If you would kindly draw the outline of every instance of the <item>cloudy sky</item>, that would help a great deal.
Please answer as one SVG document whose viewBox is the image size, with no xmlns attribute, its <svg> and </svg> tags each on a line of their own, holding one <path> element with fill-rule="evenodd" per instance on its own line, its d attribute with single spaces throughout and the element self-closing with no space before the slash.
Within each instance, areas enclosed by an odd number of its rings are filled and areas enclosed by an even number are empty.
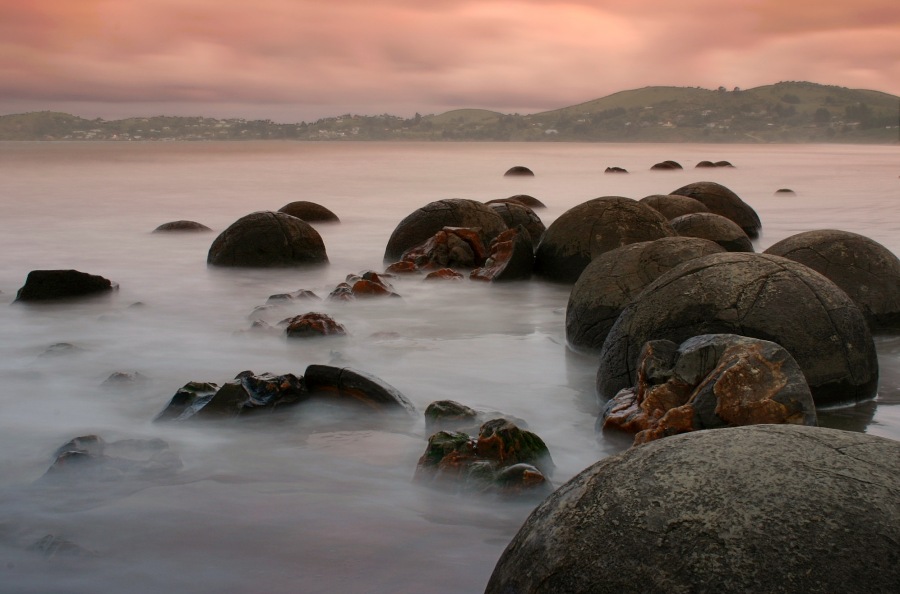
<svg viewBox="0 0 900 594">
<path fill-rule="evenodd" d="M 0 115 L 50 109 L 109 119 L 134 115 L 201 115 L 295 122 L 351 112 L 368 115 L 389 113 L 406 117 L 476 106 L 508 113 L 531 113 L 583 102 L 623 90 L 656 85 L 749 88 L 785 80 L 800 80 L 900 94 L 900 1 L 896 0 L 403 0 L 0 0 Z"/>
</svg>

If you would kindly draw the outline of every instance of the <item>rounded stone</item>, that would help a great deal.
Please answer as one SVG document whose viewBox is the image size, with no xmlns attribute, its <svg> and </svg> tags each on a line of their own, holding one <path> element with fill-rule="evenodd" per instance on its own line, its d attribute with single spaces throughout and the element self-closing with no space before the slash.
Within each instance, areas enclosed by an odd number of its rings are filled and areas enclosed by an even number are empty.
<svg viewBox="0 0 900 594">
<path fill-rule="evenodd" d="M 514 229 L 520 225 L 527 231 L 534 246 L 538 245 L 546 229 L 540 218 L 531 208 L 517 202 L 511 201 L 488 204 L 503 220 L 509 229 Z"/>
<path fill-rule="evenodd" d="M 529 195 L 523 195 L 514 195 L 507 198 L 491 200 L 486 202 L 486 204 L 491 204 L 507 202 L 511 201 L 516 202 L 533 209 L 540 208 L 546 208 L 546 205 L 538 199 Z"/>
<path fill-rule="evenodd" d="M 219 266 L 244 267 L 270 267 L 326 264 L 328 260 L 323 240 L 316 230 L 303 220 L 280 212 L 260 211 L 245 216 L 239 219 L 222 232 L 213 242 L 208 253 L 208 264 Z"/>
<path fill-rule="evenodd" d="M 643 203 L 660 212 L 668 220 L 684 215 L 702 212 L 710 212 L 708 207 L 698 200 L 686 196 L 672 195 L 651 195 L 641 199 L 639 202 Z"/>
<path fill-rule="evenodd" d="M 655 592 L 716 592 L 724 594 L 755 592 L 839 592 L 851 594 L 895 592 L 900 579 L 900 508 L 897 504 L 900 481 L 896 460 L 900 459 L 900 442 L 859 433 L 792 425 L 760 425 L 694 432 L 662 439 L 597 462 L 559 488 L 534 510 L 498 560 L 485 594 L 525 593 L 612 594 Z"/>
<path fill-rule="evenodd" d="M 399 260 L 404 252 L 425 242 L 445 227 L 460 227 L 477 229 L 483 245 L 489 245 L 491 240 L 508 228 L 501 217 L 489 206 L 475 200 L 463 199 L 445 199 L 430 203 L 418 209 L 403 219 L 394 230 L 388 241 L 384 256 L 384 261 L 393 262 Z"/>
<path fill-rule="evenodd" d="M 162 224 L 155 228 L 153 232 L 207 232 L 213 230 L 208 227 L 198 222 L 186 220 L 179 220 Z"/>
<path fill-rule="evenodd" d="M 669 193 L 694 198 L 708 207 L 710 211 L 730 219 L 738 224 L 751 239 L 758 237 L 762 225 L 758 215 L 752 207 L 741 199 L 738 195 L 728 188 L 715 182 L 703 181 L 688 184 Z"/>
<path fill-rule="evenodd" d="M 900 259 L 883 245 L 867 237 L 855 233 L 839 230 L 827 229 L 800 233 L 787 238 L 769 247 L 765 253 L 784 257 L 803 264 L 824 275 L 846 292 L 861 310 L 872 330 L 885 330 L 900 329 Z"/>
<path fill-rule="evenodd" d="M 301 219 L 307 222 L 332 222 L 336 223 L 341 221 L 337 215 L 327 208 L 314 202 L 304 201 L 294 201 L 282 207 L 278 211 Z"/>
<path fill-rule="evenodd" d="M 534 176 L 533 171 L 527 167 L 523 166 L 513 166 L 507 170 L 504 174 L 506 176 Z"/>
<path fill-rule="evenodd" d="M 593 259 L 579 277 L 570 294 L 566 312 L 566 337 L 569 345 L 578 351 L 599 352 L 609 331 L 624 308 L 649 284 L 663 273 L 688 260 L 706 255 L 725 251 L 719 244 L 704 239 L 685 237 L 665 237 L 653 241 L 632 244 L 606 252 Z"/>
<path fill-rule="evenodd" d="M 754 250 L 751 240 L 739 226 L 728 218 L 708 212 L 704 213 L 700 212 L 680 216 L 670 220 L 670 224 L 680 236 L 703 238 L 713 241 L 728 251 L 737 252 L 753 252 Z"/>
<path fill-rule="evenodd" d="M 781 257 L 765 254 L 727 252 L 705 256 L 688 261 L 660 276 L 625 308 L 610 331 L 602 348 L 597 376 L 597 391 L 603 400 L 609 399 L 621 389 L 635 385 L 637 360 L 641 348 L 648 340 L 665 339 L 678 343 L 700 334 L 737 334 L 771 341 L 781 345 L 791 354 L 803 370 L 817 406 L 851 404 L 875 397 L 878 379 L 878 363 L 874 343 L 863 315 L 847 294 L 831 281 L 806 266 Z"/>
<path fill-rule="evenodd" d="M 587 201 L 566 211 L 548 227 L 536 252 L 535 272 L 547 279 L 560 282 L 574 283 L 591 260 L 601 254 L 625 245 L 677 235 L 663 215 L 646 205 L 632 199 L 615 196 L 606 196 Z"/>
</svg>

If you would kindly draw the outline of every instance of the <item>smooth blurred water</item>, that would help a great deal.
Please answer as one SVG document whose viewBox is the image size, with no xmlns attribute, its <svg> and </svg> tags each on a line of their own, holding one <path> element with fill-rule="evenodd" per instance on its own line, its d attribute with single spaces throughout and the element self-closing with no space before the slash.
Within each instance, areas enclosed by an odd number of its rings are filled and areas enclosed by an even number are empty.
<svg viewBox="0 0 900 594">
<path fill-rule="evenodd" d="M 179 387 L 191 380 L 225 382 L 244 371 L 302 374 L 308 364 L 329 363 L 371 372 L 403 392 L 422 411 L 432 400 L 449 399 L 522 418 L 547 443 L 557 467 L 553 483 L 560 484 L 588 465 L 623 448 L 594 433 L 596 360 L 570 353 L 565 346 L 564 313 L 570 287 L 535 281 L 496 286 L 480 283 L 424 283 L 417 277 L 393 281 L 402 299 L 288 305 L 260 314 L 269 322 L 309 311 L 327 312 L 348 328 L 349 337 L 289 342 L 277 335 L 248 333 L 251 312 L 272 294 L 308 288 L 323 297 L 350 273 L 383 269 L 384 246 L 399 220 L 428 202 L 445 198 L 495 199 L 525 192 L 548 205 L 537 213 L 547 225 L 568 209 L 595 196 L 664 194 L 690 182 L 709 180 L 729 186 L 756 209 L 764 224 L 757 251 L 799 231 L 832 227 L 864 234 L 900 254 L 900 150 L 886 146 L 323 143 L 229 143 L 0 143 L 0 378 L 0 589 L 4 592 L 461 592 L 481 592 L 501 552 L 534 504 L 446 494 L 412 484 L 413 471 L 427 439 L 422 416 L 409 420 L 366 418 L 306 404 L 289 416 L 222 424 L 168 425 L 151 422 Z M 217 232 L 250 211 L 275 210 L 296 199 L 320 203 L 340 216 L 339 225 L 318 225 L 331 265 L 313 270 L 227 270 L 206 268 L 206 253 Z M 41 480 L 56 448 L 75 436 L 94 433 L 107 440 L 163 438 L 185 463 L 181 470 L 156 477 L 55 485 Z M 900 440 L 900 337 L 877 337 L 881 376 L 878 401 L 822 415 L 822 423 Z M 71 268 L 107 277 L 121 286 L 111 297 L 58 305 L 10 305 L 29 270 Z M 179 219 L 196 220 L 216 230 L 208 234 L 152 234 L 156 225 Z M 79 548 L 49 556 L 29 547 L 49 534 Z M 100 386 L 111 373 L 137 371 L 147 379 L 134 385 Z M 650 165 L 669 158 L 684 164 L 684 171 L 650 172 Z M 534 179 L 501 175 L 512 165 L 526 165 L 536 172 Z M 729 160 L 736 169 L 692 169 L 701 160 Z M 604 175 L 606 166 L 625 167 L 630 175 Z M 68 342 L 75 348 L 55 356 L 50 346 Z M 792 188 L 797 196 L 774 196 L 778 188 Z"/>
</svg>

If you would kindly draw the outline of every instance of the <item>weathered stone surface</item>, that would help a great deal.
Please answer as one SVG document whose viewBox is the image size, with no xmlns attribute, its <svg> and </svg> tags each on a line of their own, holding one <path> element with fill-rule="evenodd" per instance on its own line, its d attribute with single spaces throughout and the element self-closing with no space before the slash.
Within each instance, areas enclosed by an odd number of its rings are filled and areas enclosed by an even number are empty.
<svg viewBox="0 0 900 594">
<path fill-rule="evenodd" d="M 382 297 L 400 297 L 389 283 L 384 279 L 384 275 L 368 270 L 360 273 L 347 275 L 345 282 L 339 284 L 329 295 L 329 300 L 353 301 L 359 298 Z"/>
<path fill-rule="evenodd" d="M 70 269 L 68 270 L 33 270 L 27 275 L 25 283 L 18 291 L 14 302 L 26 302 L 55 300 L 81 297 L 105 293 L 118 289 L 118 285 L 103 277 Z"/>
<path fill-rule="evenodd" d="M 208 232 L 213 230 L 208 227 L 198 222 L 186 220 L 179 220 L 162 224 L 153 230 L 154 233 L 163 232 Z"/>
<path fill-rule="evenodd" d="M 289 338 L 295 339 L 300 338 L 309 338 L 323 336 L 345 335 L 347 333 L 345 327 L 326 314 L 314 312 L 308 312 L 308 313 L 283 320 L 281 324 L 286 324 L 285 335 Z"/>
<path fill-rule="evenodd" d="M 443 280 L 458 281 L 466 279 L 463 275 L 449 268 L 443 268 L 429 273 L 423 279 L 427 281 L 438 281 Z"/>
<path fill-rule="evenodd" d="M 628 170 L 621 167 L 614 166 L 610 166 L 612 167 L 607 167 L 604 171 L 605 174 L 627 174 Z"/>
<path fill-rule="evenodd" d="M 306 201 L 294 201 L 282 207 L 278 211 L 301 219 L 309 223 L 315 222 L 326 223 L 336 223 L 340 222 L 339 217 L 329 209 L 317 203 Z"/>
<path fill-rule="evenodd" d="M 478 417 L 477 411 L 460 403 L 450 400 L 443 400 L 430 403 L 426 408 L 424 413 L 426 432 L 430 434 L 444 430 L 461 430 L 470 426 L 477 421 Z"/>
<path fill-rule="evenodd" d="M 601 254 L 624 245 L 676 235 L 667 220 L 658 212 L 646 205 L 625 197 L 607 196 L 587 201 L 568 210 L 555 220 L 546 231 L 535 255 L 535 272 L 548 279 L 560 282 L 574 283 L 591 260 Z"/>
<path fill-rule="evenodd" d="M 193 416 L 208 403 L 221 387 L 216 383 L 190 381 L 176 391 L 166 408 L 158 414 L 154 421 L 180 421 L 185 420 Z"/>
<path fill-rule="evenodd" d="M 895 592 L 900 579 L 900 507 L 897 503 L 900 481 L 896 460 L 900 459 L 900 443 L 871 435 L 792 425 L 759 425 L 688 433 L 640 446 L 596 463 L 562 486 L 535 509 L 501 556 L 485 590 L 486 594 L 595 594 L 716 592 L 720 593 L 785 592 L 862 594 Z"/>
<path fill-rule="evenodd" d="M 670 195 L 650 195 L 638 201 L 643 203 L 658 211 L 668 220 L 684 215 L 700 212 L 709 212 L 709 209 L 704 204 L 697 200 L 686 196 Z"/>
<path fill-rule="evenodd" d="M 711 212 L 725 217 L 737 223 L 751 239 L 757 238 L 762 226 L 759 217 L 753 208 L 741 199 L 738 195 L 728 188 L 715 182 L 702 181 L 688 184 L 669 193 L 694 198 L 706 205 Z"/>
<path fill-rule="evenodd" d="M 816 411 L 808 385 L 800 368 L 788 352 L 775 343 L 731 334 L 693 336 L 679 346 L 668 340 L 655 340 L 645 344 L 638 361 L 637 385 L 622 390 L 605 405 L 599 421 L 603 430 L 616 429 L 636 434 L 634 444 L 645 443 L 659 438 L 697 430 L 757 424 L 791 424 L 816 425 Z"/>
<path fill-rule="evenodd" d="M 446 199 L 433 202 L 415 211 L 403 219 L 394 230 L 388 241 L 384 256 L 384 262 L 393 262 L 400 259 L 404 252 L 425 242 L 446 227 L 467 228 L 477 229 L 483 245 L 489 245 L 491 240 L 507 228 L 501 217 L 490 207 L 480 202 L 466 199 Z"/>
<path fill-rule="evenodd" d="M 532 209 L 542 208 L 546 208 L 546 205 L 541 201 L 533 196 L 520 194 L 518 195 L 514 195 L 507 198 L 490 200 L 485 203 L 489 205 L 498 203 L 511 202 L 519 203 Z"/>
<path fill-rule="evenodd" d="M 670 160 L 666 160 L 655 164 L 651 166 L 651 170 L 679 170 L 683 169 L 682 165 L 675 161 Z"/>
<path fill-rule="evenodd" d="M 168 444 L 160 439 L 130 439 L 108 442 L 95 435 L 87 435 L 75 438 L 58 448 L 54 455 L 54 461 L 42 479 L 48 481 L 69 480 L 111 482 L 120 481 L 124 479 L 148 479 L 172 474 L 181 468 L 182 462 L 176 453 L 170 449 Z"/>
<path fill-rule="evenodd" d="M 590 353 L 599 352 L 609 331 L 626 305 L 632 301 L 649 284 L 665 272 L 690 259 L 725 251 L 719 244 L 703 239 L 684 237 L 665 237 L 653 241 L 632 244 L 606 252 L 596 257 L 581 273 L 570 294 L 566 311 L 566 337 L 569 345 L 575 350 Z"/>
<path fill-rule="evenodd" d="M 244 371 L 237 375 L 235 379 L 222 385 L 209 400 L 197 408 L 192 416 L 198 419 L 228 419 L 256 412 L 270 412 L 280 407 L 284 407 L 299 403 L 308 398 L 301 379 L 292 374 L 277 375 L 269 373 L 255 374 L 251 371 Z M 177 420 L 185 420 L 184 413 Z M 190 408 L 194 408 L 193 403 Z"/>
<path fill-rule="evenodd" d="M 503 202 L 497 202 L 488 205 L 499 214 L 510 230 L 520 226 L 524 227 L 528 232 L 535 248 L 539 243 L 541 238 L 546 229 L 544 224 L 531 208 L 514 201 L 507 201 Z"/>
<path fill-rule="evenodd" d="M 448 267 L 473 268 L 483 264 L 488 254 L 487 250 L 481 240 L 481 235 L 476 229 L 452 227 L 445 227 L 433 236 L 424 242 L 405 251 L 400 257 L 400 261 L 412 262 L 418 270 L 428 270 Z"/>
<path fill-rule="evenodd" d="M 303 380 L 307 389 L 312 397 L 323 395 L 335 397 L 362 404 L 369 408 L 380 411 L 397 410 L 415 413 L 415 407 L 402 393 L 379 378 L 370 374 L 347 367 L 342 368 L 325 365 L 311 365 L 306 368 Z"/>
<path fill-rule="evenodd" d="M 231 225 L 213 241 L 208 254 L 208 264 L 219 266 L 244 267 L 274 267 L 325 264 L 328 260 L 324 244 L 318 232 L 306 222 L 287 214 L 268 211 L 261 211 L 244 216 Z"/>
<path fill-rule="evenodd" d="M 513 166 L 507 170 L 504 174 L 504 176 L 534 176 L 533 172 L 530 168 L 523 166 Z"/>
<path fill-rule="evenodd" d="M 862 314 L 847 294 L 826 278 L 804 265 L 773 255 L 725 252 L 689 260 L 659 277 L 625 308 L 610 331 L 601 351 L 597 382 L 598 393 L 604 401 L 636 382 L 636 365 L 640 349 L 648 340 L 665 339 L 679 343 L 693 336 L 704 334 L 733 333 L 775 342 L 786 348 L 803 370 L 817 405 L 850 404 L 875 397 L 878 377 L 878 364 L 873 340 Z"/>
<path fill-rule="evenodd" d="M 547 478 L 554 468 L 548 449 L 542 440 L 532 432 L 521 429 L 507 419 L 493 419 L 483 424 L 476 439 L 463 432 L 439 431 L 429 438 L 428 445 L 417 466 L 415 480 L 424 484 L 461 491 L 469 491 L 504 494 L 517 494 L 528 492 L 541 496 L 547 495 L 552 488 Z"/>
<path fill-rule="evenodd" d="M 805 265 L 827 277 L 847 293 L 859 307 L 873 331 L 883 331 L 900 329 L 900 259 L 881 244 L 867 237 L 847 231 L 828 229 L 800 233 L 787 238 L 769 247 L 764 253 L 781 256 Z"/>
<path fill-rule="evenodd" d="M 483 266 L 474 270 L 470 274 L 470 279 L 497 282 L 519 280 L 524 280 L 531 276 L 534 264 L 534 254 L 529 232 L 522 225 L 503 232 L 492 242 L 490 254 Z"/>
<path fill-rule="evenodd" d="M 707 160 L 703 160 L 696 164 L 695 168 L 715 168 L 719 167 L 726 168 L 734 168 L 734 165 L 727 161 L 720 161 L 714 162 Z"/>
<path fill-rule="evenodd" d="M 274 294 L 268 297 L 267 304 L 287 303 L 299 300 L 304 301 L 304 300 L 321 301 L 321 298 L 312 291 L 303 289 L 299 289 L 299 290 L 287 293 Z"/>
<path fill-rule="evenodd" d="M 680 236 L 701 238 L 713 241 L 728 251 L 737 252 L 753 252 L 754 250 L 751 240 L 739 226 L 728 218 L 712 213 L 704 213 L 700 212 L 677 217 L 668 221 Z"/>
</svg>

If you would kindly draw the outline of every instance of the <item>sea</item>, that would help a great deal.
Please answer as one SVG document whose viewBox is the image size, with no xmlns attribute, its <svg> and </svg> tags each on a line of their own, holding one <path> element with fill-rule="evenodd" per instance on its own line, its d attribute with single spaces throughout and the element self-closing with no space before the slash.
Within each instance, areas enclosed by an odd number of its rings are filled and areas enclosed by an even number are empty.
<svg viewBox="0 0 900 594">
<path fill-rule="evenodd" d="M 560 485 L 588 466 L 629 447 L 594 431 L 600 406 L 593 389 L 598 360 L 567 349 L 564 327 L 569 286 L 534 279 L 515 283 L 425 282 L 417 276 L 390 279 L 400 298 L 302 302 L 259 309 L 274 294 L 306 289 L 323 298 L 350 274 L 382 269 L 387 240 L 402 218 L 430 202 L 453 197 L 486 201 L 527 193 L 547 205 L 535 211 L 547 227 L 566 210 L 595 197 L 664 195 L 688 183 L 713 180 L 733 190 L 757 211 L 763 224 L 756 252 L 802 230 L 837 229 L 860 233 L 900 255 L 900 146 L 839 145 L 265 142 L 0 142 L 0 592 L 31 593 L 465 593 L 482 592 L 497 560 L 537 501 L 433 488 L 412 481 L 428 438 L 422 413 L 429 403 L 446 399 L 516 418 L 546 442 L 555 465 L 552 483 Z M 350 367 L 374 375 L 403 393 L 419 411 L 411 417 L 384 416 L 307 403 L 287 413 L 219 423 L 154 423 L 178 388 L 191 381 L 225 383 L 242 371 L 302 374 L 311 363 Z M 277 209 L 299 199 L 322 204 L 340 217 L 339 224 L 314 224 L 326 246 L 329 265 L 312 269 L 226 269 L 207 266 L 207 253 L 215 236 L 244 214 Z M 58 448 L 73 438 L 94 435 L 126 452 L 131 444 L 163 444 L 170 456 L 153 472 L 122 472 L 61 480 L 46 475 Z M 876 400 L 851 408 L 820 412 L 820 424 L 900 440 L 900 336 L 876 336 L 881 382 Z M 112 295 L 68 303 L 33 305 L 12 302 L 30 270 L 70 268 L 106 277 L 120 286 Z M 346 327 L 347 336 L 288 341 L 281 333 L 251 331 L 254 320 L 277 321 L 311 311 L 326 313 Z M 159 224 L 178 220 L 198 221 L 214 230 L 206 233 L 152 233 Z M 504 177 L 505 170 L 520 164 L 533 170 L 534 177 Z M 680 162 L 683 170 L 655 171 L 650 166 L 665 159 Z M 731 162 L 735 168 L 695 169 L 702 160 Z M 604 174 L 608 166 L 625 168 L 629 174 Z"/>
</svg>

